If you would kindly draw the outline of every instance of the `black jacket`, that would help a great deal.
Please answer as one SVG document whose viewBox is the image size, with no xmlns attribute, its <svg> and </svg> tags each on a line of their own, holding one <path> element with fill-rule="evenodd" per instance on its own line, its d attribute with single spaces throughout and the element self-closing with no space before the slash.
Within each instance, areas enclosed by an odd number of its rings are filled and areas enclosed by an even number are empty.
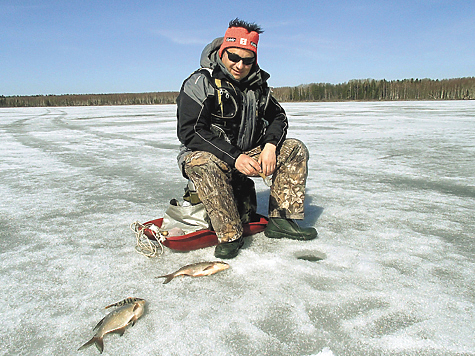
<svg viewBox="0 0 475 356">
<path fill-rule="evenodd" d="M 201 68 L 193 73 L 184 81 L 177 99 L 177 133 L 182 146 L 178 159 L 180 164 L 188 152 L 195 151 L 206 151 L 213 154 L 233 167 L 236 159 L 241 153 L 258 146 L 272 143 L 279 147 L 286 137 L 288 122 L 284 110 L 272 96 L 267 83 L 269 75 L 255 64 L 248 76 L 240 81 L 236 81 L 219 59 L 217 52 L 222 42 L 223 38 L 217 38 L 203 50 L 201 61 Z"/>
</svg>

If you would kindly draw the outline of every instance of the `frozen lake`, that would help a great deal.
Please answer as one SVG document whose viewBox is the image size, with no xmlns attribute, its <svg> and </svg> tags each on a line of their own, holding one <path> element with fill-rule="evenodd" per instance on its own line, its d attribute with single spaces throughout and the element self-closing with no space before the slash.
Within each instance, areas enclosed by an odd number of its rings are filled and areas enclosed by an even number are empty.
<svg viewBox="0 0 475 356">
<path fill-rule="evenodd" d="M 475 355 L 475 101 L 451 102 L 301 103 L 283 105 L 290 117 L 289 137 L 301 138 L 309 147 L 310 157 L 305 224 L 317 227 L 319 239 L 306 242 L 267 239 L 262 233 L 250 237 L 237 258 L 228 261 L 232 268 L 212 276 L 199 278 L 177 278 L 165 285 L 153 277 L 171 272 L 189 263 L 214 260 L 213 247 L 184 253 L 166 249 L 162 256 L 151 260 L 135 252 L 135 236 L 128 226 L 134 221 L 144 222 L 162 216 L 171 198 L 181 198 L 185 184 L 176 164 L 177 148 L 175 106 L 139 106 L 0 109 L 0 239 L 2 300 L 0 335 L 0 355 L 96 355 L 99 351 L 93 346 L 80 352 L 75 350 L 93 336 L 92 328 L 107 314 L 104 306 L 131 296 L 147 299 L 147 313 L 122 336 L 106 334 L 104 355 L 303 355 L 339 356 L 348 355 Z M 260 212 L 266 214 L 268 191 L 261 179 L 256 179 Z M 321 257 L 320 262 L 298 259 L 302 254 Z"/>
</svg>

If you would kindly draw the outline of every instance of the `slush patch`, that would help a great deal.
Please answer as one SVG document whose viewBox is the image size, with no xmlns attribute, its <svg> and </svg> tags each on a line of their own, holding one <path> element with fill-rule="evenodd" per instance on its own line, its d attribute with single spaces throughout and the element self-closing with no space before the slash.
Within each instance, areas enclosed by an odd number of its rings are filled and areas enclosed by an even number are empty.
<svg viewBox="0 0 475 356">
<path fill-rule="evenodd" d="M 296 258 L 300 260 L 303 260 L 311 262 L 317 262 L 326 259 L 327 257 L 325 253 L 318 251 L 308 251 L 304 252 L 300 252 L 295 254 Z"/>
</svg>

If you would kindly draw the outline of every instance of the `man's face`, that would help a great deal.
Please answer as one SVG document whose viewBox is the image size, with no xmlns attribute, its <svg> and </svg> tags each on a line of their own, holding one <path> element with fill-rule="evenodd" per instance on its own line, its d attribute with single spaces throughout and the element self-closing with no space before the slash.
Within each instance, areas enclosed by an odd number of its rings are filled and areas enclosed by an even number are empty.
<svg viewBox="0 0 475 356">
<path fill-rule="evenodd" d="M 255 60 L 250 64 L 244 64 L 246 58 L 255 58 L 254 53 L 250 50 L 238 48 L 228 48 L 223 51 L 222 61 L 225 66 L 235 79 L 239 81 L 246 77 L 249 73 Z"/>
</svg>

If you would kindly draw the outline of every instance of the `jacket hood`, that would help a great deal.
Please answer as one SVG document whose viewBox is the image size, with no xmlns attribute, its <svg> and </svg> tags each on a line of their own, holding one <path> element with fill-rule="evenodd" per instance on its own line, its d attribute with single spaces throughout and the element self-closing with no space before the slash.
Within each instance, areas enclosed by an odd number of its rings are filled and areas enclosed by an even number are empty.
<svg viewBox="0 0 475 356">
<path fill-rule="evenodd" d="M 214 71 L 218 68 L 227 78 L 233 82 L 246 85 L 261 84 L 265 83 L 269 79 L 270 75 L 265 71 L 260 69 L 259 65 L 255 63 L 248 76 L 240 81 L 237 81 L 227 69 L 224 65 L 220 58 L 218 54 L 219 49 L 222 43 L 223 43 L 224 37 L 220 37 L 215 39 L 204 48 L 201 55 L 200 62 L 200 66 L 203 68 L 208 68 Z"/>
</svg>

